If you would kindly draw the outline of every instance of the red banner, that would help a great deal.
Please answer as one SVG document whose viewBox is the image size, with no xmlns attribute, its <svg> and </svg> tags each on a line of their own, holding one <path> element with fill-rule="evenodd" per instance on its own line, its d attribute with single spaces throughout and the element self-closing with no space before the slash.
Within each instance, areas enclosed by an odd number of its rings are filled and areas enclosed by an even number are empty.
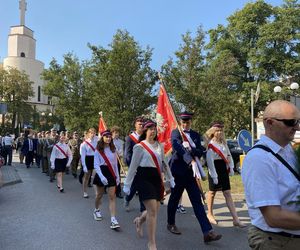
<svg viewBox="0 0 300 250">
<path fill-rule="evenodd" d="M 99 128 L 98 132 L 99 130 L 99 136 L 100 134 L 100 133 L 108 129 L 107 128 L 107 127 L 104 120 L 102 116 L 100 116 L 99 121 Z"/>
<path fill-rule="evenodd" d="M 177 122 L 171 105 L 169 101 L 167 93 L 163 85 L 161 83 L 158 97 L 157 110 L 156 119 L 158 130 L 158 141 L 162 143 L 164 143 L 164 151 L 166 155 L 169 151 L 170 151 L 172 147 L 171 142 L 171 131 L 177 127 Z"/>
</svg>

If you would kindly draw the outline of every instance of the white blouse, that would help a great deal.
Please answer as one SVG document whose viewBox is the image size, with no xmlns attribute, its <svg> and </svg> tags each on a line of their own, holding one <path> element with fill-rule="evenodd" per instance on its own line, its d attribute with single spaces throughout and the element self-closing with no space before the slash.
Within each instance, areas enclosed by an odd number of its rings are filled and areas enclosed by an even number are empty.
<svg viewBox="0 0 300 250">
<path fill-rule="evenodd" d="M 210 148 L 207 151 L 206 157 L 208 168 L 209 173 L 212 178 L 217 178 L 218 176 L 216 172 L 214 161 L 215 160 L 222 160 L 222 158 L 214 151 Z M 228 160 L 230 169 L 234 169 L 234 163 L 229 149 L 227 145 L 221 144 L 214 141 L 212 141 L 208 142 L 220 150 L 227 159 Z"/>
<path fill-rule="evenodd" d="M 136 144 L 133 148 L 133 154 L 131 162 L 126 178 L 123 184 L 130 187 L 134 178 L 138 167 L 150 167 L 157 168 L 149 152 L 140 144 Z M 142 141 L 142 142 L 146 144 L 153 152 L 157 158 L 161 172 L 164 172 L 167 180 L 169 180 L 173 179 L 168 163 L 165 158 L 164 151 L 162 144 L 156 142 L 153 144 L 148 143 L 146 140 Z"/>
<path fill-rule="evenodd" d="M 117 179 L 118 181 L 119 179 L 118 164 L 117 160 L 117 156 L 116 152 L 112 152 L 109 147 L 105 147 L 104 149 L 104 153 L 108 159 L 111 164 L 113 168 L 113 170 Z M 103 175 L 101 170 L 100 166 L 105 165 L 107 165 L 104 159 L 98 151 L 98 150 L 95 151 L 94 160 L 94 168 L 99 177 Z"/>
<path fill-rule="evenodd" d="M 86 141 L 91 144 L 94 148 L 95 150 L 98 142 L 98 137 L 96 136 L 94 136 L 92 140 L 90 139 L 86 139 L 80 146 L 80 148 L 81 162 L 84 169 L 88 169 L 87 168 L 85 161 L 85 157 L 88 156 L 94 156 L 95 152 L 96 151 L 93 151 L 91 147 L 86 143 Z"/>
<path fill-rule="evenodd" d="M 51 166 L 54 167 L 55 165 L 55 159 L 63 159 L 67 157 L 57 148 L 59 147 L 54 146 L 52 150 L 50 158 Z M 57 145 L 67 154 L 68 158 L 67 166 L 70 166 L 71 162 L 73 157 L 72 158 L 72 153 L 68 145 L 65 143 L 58 142 L 56 145 Z"/>
</svg>

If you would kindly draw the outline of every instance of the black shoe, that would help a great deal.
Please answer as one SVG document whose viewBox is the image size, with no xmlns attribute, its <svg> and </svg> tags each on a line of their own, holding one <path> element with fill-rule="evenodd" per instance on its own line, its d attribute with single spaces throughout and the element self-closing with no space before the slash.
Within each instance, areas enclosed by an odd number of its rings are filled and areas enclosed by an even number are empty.
<svg viewBox="0 0 300 250">
<path fill-rule="evenodd" d="M 52 178 L 48 181 L 53 182 L 54 180 Z"/>
<path fill-rule="evenodd" d="M 219 240 L 223 237 L 222 236 L 221 234 L 218 234 L 214 231 L 210 231 L 210 232 L 204 235 L 204 243 L 206 243 Z"/>
<path fill-rule="evenodd" d="M 180 235 L 181 233 L 176 226 L 177 225 L 169 225 L 168 223 L 167 228 L 171 233 L 175 234 Z"/>
<path fill-rule="evenodd" d="M 77 174 L 73 174 L 73 176 L 76 180 L 77 177 Z"/>
<path fill-rule="evenodd" d="M 31 167 L 27 165 L 26 168 L 30 168 Z"/>
<path fill-rule="evenodd" d="M 92 184 L 91 185 L 89 182 L 88 187 L 93 187 Z"/>
<path fill-rule="evenodd" d="M 121 195 L 123 194 L 118 193 L 120 194 L 118 194 L 115 196 L 121 199 L 125 198 Z"/>
<path fill-rule="evenodd" d="M 61 188 L 59 191 L 62 193 L 64 193 L 64 188 Z"/>
</svg>

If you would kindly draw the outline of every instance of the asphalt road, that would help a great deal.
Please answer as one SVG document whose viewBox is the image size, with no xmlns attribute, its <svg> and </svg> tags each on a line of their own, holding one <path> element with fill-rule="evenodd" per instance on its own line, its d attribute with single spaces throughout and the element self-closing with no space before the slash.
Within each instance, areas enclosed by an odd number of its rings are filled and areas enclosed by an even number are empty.
<svg viewBox="0 0 300 250">
<path fill-rule="evenodd" d="M 139 250 L 146 249 L 147 242 L 146 231 L 143 238 L 138 238 L 132 221 L 138 213 L 138 200 L 136 196 L 131 204 L 132 210 L 127 213 L 123 207 L 123 200 L 117 198 L 117 218 L 121 226 L 121 230 L 117 232 L 110 229 L 110 218 L 108 208 L 108 201 L 105 194 L 101 210 L 104 217 L 103 221 L 95 221 L 92 214 L 94 206 L 94 193 L 93 188 L 89 188 L 90 199 L 82 199 L 81 184 L 70 175 L 65 175 L 64 182 L 65 193 L 59 193 L 54 182 L 50 183 L 45 175 L 36 167 L 26 169 L 24 165 L 15 164 L 19 174 L 23 182 L 0 189 L 0 249 L 5 250 L 66 249 L 79 250 L 94 249 L 109 250 L 122 249 Z M 215 214 L 220 223 L 213 228 L 224 235 L 220 241 L 207 245 L 203 244 L 203 236 L 190 204 L 185 193 L 184 198 L 184 204 L 187 210 L 187 214 L 177 214 L 176 223 L 183 234 L 179 236 L 170 234 L 166 228 L 166 205 L 160 207 L 157 229 L 157 245 L 159 250 L 204 249 L 242 249 L 249 249 L 247 243 L 247 229 L 237 229 L 232 226 L 232 219 L 222 199 L 217 199 L 215 207 Z M 250 223 L 245 203 L 241 200 L 236 202 L 238 213 L 243 222 Z"/>
</svg>

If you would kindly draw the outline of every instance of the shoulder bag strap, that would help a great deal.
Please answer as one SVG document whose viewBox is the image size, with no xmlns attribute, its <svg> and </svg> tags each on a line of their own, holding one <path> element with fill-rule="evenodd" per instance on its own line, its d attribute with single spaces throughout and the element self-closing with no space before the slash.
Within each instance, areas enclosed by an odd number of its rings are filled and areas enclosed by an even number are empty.
<svg viewBox="0 0 300 250">
<path fill-rule="evenodd" d="M 253 146 L 250 150 L 254 149 L 255 148 L 259 148 L 271 153 L 272 154 L 284 165 L 285 165 L 286 168 L 292 172 L 292 174 L 296 177 L 298 181 L 300 181 L 300 177 L 298 173 L 289 165 L 289 163 L 284 160 L 280 155 L 273 152 L 269 147 L 259 144 L 260 145 L 257 145 Z"/>
</svg>

